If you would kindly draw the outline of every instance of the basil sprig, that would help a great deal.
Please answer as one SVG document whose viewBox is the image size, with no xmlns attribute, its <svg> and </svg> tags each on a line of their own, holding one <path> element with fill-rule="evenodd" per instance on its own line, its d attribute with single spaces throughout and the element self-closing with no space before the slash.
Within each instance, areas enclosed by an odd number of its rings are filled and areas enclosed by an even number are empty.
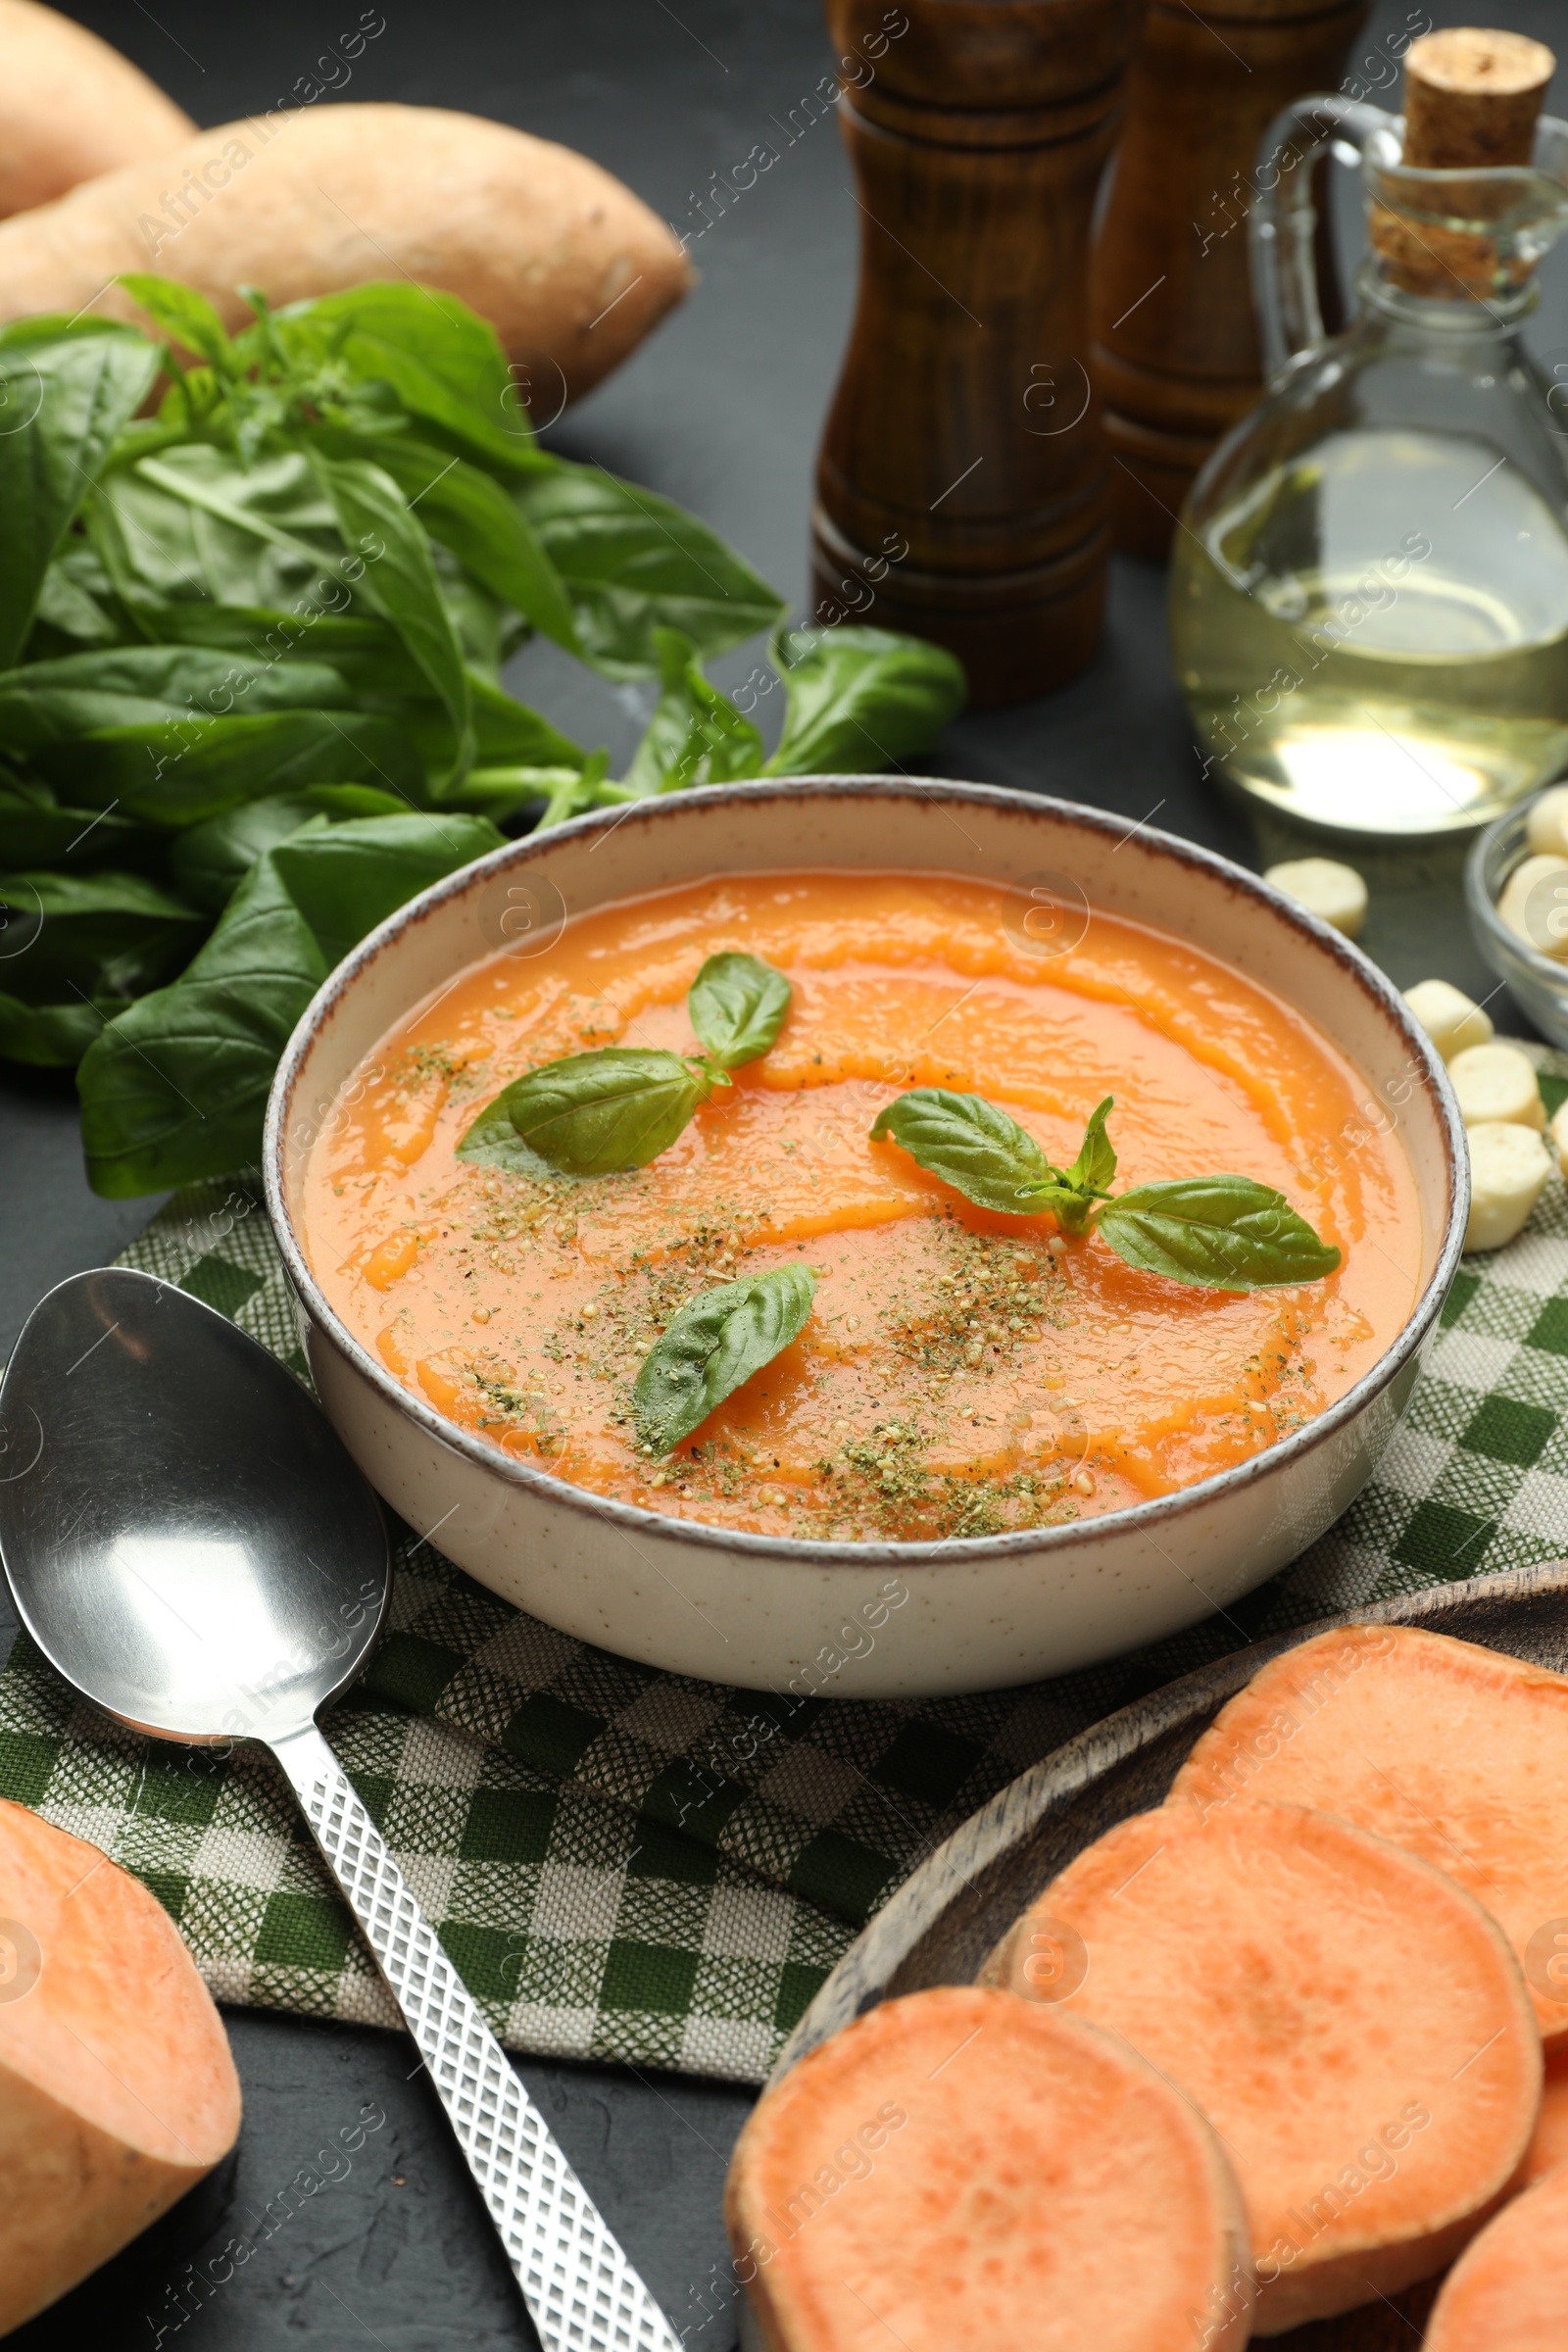
<svg viewBox="0 0 1568 2352">
<path fill-rule="evenodd" d="M 494 1099 L 466 1131 L 457 1151 L 461 1159 L 531 1174 L 553 1171 L 580 1177 L 611 1173 L 646 1164 L 675 1142 L 700 1104 L 736 1069 L 760 1057 L 774 1043 L 789 1006 L 791 987 L 784 975 L 756 957 L 732 951 L 708 957 L 687 995 L 688 1013 L 707 1054 L 687 1056 L 663 1049 L 604 1048 L 570 1055 L 527 1071 Z"/>
<path fill-rule="evenodd" d="M 1131 1266 L 1193 1286 L 1240 1292 L 1318 1280 L 1341 1265 L 1341 1250 L 1322 1241 L 1278 1191 L 1234 1172 L 1148 1184 L 1110 1195 L 1117 1159 L 1104 1125 L 1115 1099 L 1105 1098 L 1091 1116 L 1076 1160 L 1063 1170 L 1048 1160 L 1034 1140 L 1008 1114 L 982 1097 L 919 1088 L 898 1098 L 880 1113 L 870 1131 L 873 1141 L 892 1137 L 923 1167 L 983 1207 L 1005 1214 L 1026 1215 L 1052 1210 L 1063 1232 L 1081 1238 L 1095 1231 Z"/>
<path fill-rule="evenodd" d="M 900 1097 L 880 1113 L 870 1131 L 873 1141 L 893 1136 L 919 1163 L 983 1207 L 1005 1214 L 1033 1214 L 1052 1209 L 1066 1232 L 1083 1234 L 1096 1199 L 1103 1199 L 1117 1162 L 1103 1125 L 1114 1099 L 1106 1098 L 1092 1115 L 1076 1161 L 1065 1171 L 1049 1162 L 1034 1140 L 1004 1110 L 980 1096 L 919 1088 Z"/>
<path fill-rule="evenodd" d="M 792 1263 L 702 1293 L 679 1309 L 641 1365 L 632 1393 L 633 1416 L 638 1442 L 664 1456 L 760 1369 L 774 1358 L 803 1329 L 811 1311 L 816 1277 L 805 1265 Z"/>
</svg>

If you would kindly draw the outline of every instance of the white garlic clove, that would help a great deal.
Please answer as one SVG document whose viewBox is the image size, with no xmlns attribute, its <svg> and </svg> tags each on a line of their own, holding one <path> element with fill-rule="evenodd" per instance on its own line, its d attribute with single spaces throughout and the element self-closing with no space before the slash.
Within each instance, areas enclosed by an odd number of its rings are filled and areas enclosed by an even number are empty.
<svg viewBox="0 0 1568 2352">
<path fill-rule="evenodd" d="M 1549 1142 L 1555 1153 L 1559 1169 L 1568 1176 L 1568 1102 L 1565 1102 L 1550 1120 L 1547 1131 Z"/>
<path fill-rule="evenodd" d="M 1541 1137 L 1525 1126 L 1486 1122 L 1468 1131 L 1472 1199 L 1465 1242 L 1466 1252 L 1495 1250 L 1513 1240 L 1525 1225 L 1541 1195 L 1550 1169 L 1550 1157 Z"/>
<path fill-rule="evenodd" d="M 1545 1113 L 1533 1065 L 1518 1047 L 1498 1041 L 1464 1049 L 1448 1063 L 1448 1072 L 1466 1127 L 1495 1123 L 1515 1124 L 1541 1132 L 1545 1128 Z"/>
<path fill-rule="evenodd" d="M 1541 793 L 1530 806 L 1527 817 L 1527 840 L 1531 851 L 1540 854 L 1568 854 L 1568 785 L 1556 785 Z"/>
<path fill-rule="evenodd" d="M 1540 855 L 1527 858 L 1510 875 L 1498 899 L 1496 909 L 1500 921 L 1524 944 L 1552 958 L 1568 957 L 1568 856 Z"/>
<path fill-rule="evenodd" d="M 1490 1015 L 1459 989 L 1439 978 L 1421 982 L 1404 992 L 1405 1002 L 1419 1023 L 1427 1031 L 1441 1058 L 1446 1062 L 1463 1050 L 1492 1041 L 1494 1027 Z"/>
<path fill-rule="evenodd" d="M 1263 879 L 1347 936 L 1357 937 L 1364 921 L 1368 904 L 1367 887 L 1361 875 L 1350 866 L 1319 857 L 1282 862 L 1265 870 Z"/>
</svg>

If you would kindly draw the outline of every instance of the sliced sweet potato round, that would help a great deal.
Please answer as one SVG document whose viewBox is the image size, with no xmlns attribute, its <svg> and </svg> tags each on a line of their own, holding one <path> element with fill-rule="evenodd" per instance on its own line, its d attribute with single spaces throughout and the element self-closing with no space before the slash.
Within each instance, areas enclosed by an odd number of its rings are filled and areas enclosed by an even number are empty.
<svg viewBox="0 0 1568 2352">
<path fill-rule="evenodd" d="M 1558 2165 L 1568 2165 L 1568 2046 L 1547 2050 L 1540 2116 L 1526 2161 L 1526 2180 L 1531 2183 Z"/>
<path fill-rule="evenodd" d="M 1198 2341 L 1218 2352 L 1245 2344 L 1250 2285 L 1240 2193 L 1216 2138 L 1196 2108 L 1121 2041 L 1079 2019 L 975 1986 L 923 1991 L 882 2004 L 803 2059 L 758 2105 L 738 2141 L 726 2190 L 726 2219 L 737 2264 L 769 2352 L 988 2352 L 1027 2344 L 1035 2352 L 1163 2352 Z"/>
<path fill-rule="evenodd" d="M 1310 1805 L 1336 1813 L 1411 1850 L 1455 1878 L 1497 1919 L 1521 1960 L 1544 2039 L 1568 2037 L 1568 1883 L 1563 1873 L 1563 1790 L 1568 1788 L 1568 1678 L 1477 1645 L 1410 1627 L 1361 1626 L 1326 1633 L 1266 1664 L 1199 1740 L 1170 1792 L 1212 1808 L 1250 1797 Z"/>
<path fill-rule="evenodd" d="M 46 2307 L 147 2227 L 220 2161 L 236 2139 L 240 2118 L 239 2086 L 220 2018 L 172 1920 L 148 1890 L 95 1847 L 45 1823 L 24 1807 L 0 1799 L 0 2334 Z"/>
<path fill-rule="evenodd" d="M 1059 2005 L 1119 2033 L 1203 2108 L 1229 2153 L 1247 2205 L 1259 2288 L 1252 2332 L 1267 2335 L 1396 2291 L 1445 2266 L 1515 2182 L 1537 2120 L 1542 2051 L 1519 1968 L 1494 1921 L 1452 1880 L 1403 1850 L 1320 1811 L 1252 1801 L 1208 1815 L 1174 1804 L 1121 1823 L 1074 1860 L 1009 1934 L 993 1964 L 998 1980 L 1026 1996 Z"/>
<path fill-rule="evenodd" d="M 1561 2352 L 1568 2341 L 1568 2167 L 1557 2168 L 1505 2207 L 1469 2246 L 1443 2286 L 1428 2323 L 1425 2352 Z"/>
</svg>

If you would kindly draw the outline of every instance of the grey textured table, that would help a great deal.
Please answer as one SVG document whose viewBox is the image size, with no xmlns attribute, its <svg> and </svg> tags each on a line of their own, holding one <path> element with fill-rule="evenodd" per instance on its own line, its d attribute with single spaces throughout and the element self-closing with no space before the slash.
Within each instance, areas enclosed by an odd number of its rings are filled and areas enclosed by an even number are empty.
<svg viewBox="0 0 1568 2352">
<path fill-rule="evenodd" d="M 21 2352 L 90 2343 L 96 2352 L 267 2352 L 286 2346 L 480 2352 L 533 2341 L 509 2274 L 408 2044 L 391 2034 L 230 2011 L 247 2115 L 238 2159 L 70 2299 L 12 2339 Z M 794 140 L 776 168 L 693 245 L 703 282 L 639 356 L 554 430 L 556 445 L 664 491 L 704 514 L 787 594 L 804 595 L 811 457 L 851 314 L 856 237 L 847 168 L 831 117 Z M 570 6 L 384 0 L 385 28 L 367 48 L 343 96 L 427 103 L 486 114 L 584 150 L 616 172 L 679 227 L 696 225 L 695 196 L 795 110 L 831 64 L 815 0 L 573 0 Z M 1255 866 L 1278 851 L 1204 786 L 1168 670 L 1160 570 L 1123 561 L 1114 567 L 1106 644 L 1092 671 L 1057 697 L 956 725 L 943 765 L 949 773 L 1079 798 L 1190 835 Z M 726 2352 L 735 2330 L 718 2199 L 728 2152 L 751 2100 L 742 2089 L 622 2070 L 524 2060 L 520 2069 L 687 2344 Z M 362 21 L 358 6 L 275 0 L 265 11 L 195 0 L 100 0 L 68 11 L 123 48 L 204 124 L 274 105 L 330 42 Z M 148 1204 L 98 1201 L 83 1184 L 70 1083 L 0 1072 L 0 1348 L 52 1282 L 113 1256 L 144 1220 Z M 1364 942 L 1401 985 L 1440 972 L 1482 994 L 1490 984 L 1465 936 L 1452 856 L 1371 862 L 1375 910 Z M 190 2289 L 188 2264 L 243 2231 L 366 2106 L 384 2115 L 344 2178 L 311 2195 L 209 2302 Z M 622 755 L 636 738 L 648 696 L 589 680 L 563 658 L 529 649 L 513 683 L 580 737 Z M 1546 266 L 1540 348 L 1568 350 L 1568 264 Z M 1545 39 L 1561 27 L 1560 0 L 1508 0 L 1507 24 Z M 1405 6 L 1378 5 L 1366 45 L 1407 23 Z M 760 656 L 751 648 L 715 667 L 721 684 L 738 683 Z"/>
</svg>

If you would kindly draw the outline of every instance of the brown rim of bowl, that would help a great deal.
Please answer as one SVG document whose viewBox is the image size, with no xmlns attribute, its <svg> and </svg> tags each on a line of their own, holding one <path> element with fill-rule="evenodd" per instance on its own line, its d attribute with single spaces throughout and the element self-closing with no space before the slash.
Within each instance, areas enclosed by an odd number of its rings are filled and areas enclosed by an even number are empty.
<svg viewBox="0 0 1568 2352">
<path fill-rule="evenodd" d="M 283 1142 L 299 1067 L 323 1018 L 383 948 L 429 909 L 469 888 L 476 875 L 527 860 L 558 842 L 604 826 L 604 813 L 593 810 L 540 836 L 525 836 L 458 870 L 408 902 L 362 941 L 328 977 L 302 1016 L 279 1062 L 269 1098 L 263 1157 L 267 1202 L 287 1271 L 312 1319 L 380 1396 L 443 1446 L 508 1483 L 628 1532 L 674 1537 L 711 1548 L 814 1565 L 960 1563 L 1115 1540 L 1125 1529 L 1151 1529 L 1315 1450 L 1360 1414 L 1419 1348 L 1438 1315 L 1461 1254 L 1468 1212 L 1468 1164 L 1458 1113 L 1446 1069 L 1393 983 L 1350 941 L 1267 883 L 1213 852 L 1152 827 L 1138 828 L 1147 844 L 1282 915 L 1318 949 L 1327 949 L 1400 1033 L 1436 1096 L 1448 1151 L 1449 1218 L 1436 1265 L 1405 1325 L 1375 1365 L 1322 1414 L 1247 1460 L 1165 1495 L 1058 1527 L 922 1542 L 812 1541 L 731 1530 L 606 1497 L 516 1461 L 444 1418 L 377 1363 L 338 1318 L 314 1277 L 288 1218 L 282 1181 Z M 1124 817 L 1074 803 L 1004 787 L 939 779 L 828 775 L 705 786 L 627 805 L 614 823 L 659 824 L 694 807 L 815 796 L 908 801 L 951 798 L 1027 815 L 1045 811 L 1090 831 L 1125 836 Z"/>
</svg>

